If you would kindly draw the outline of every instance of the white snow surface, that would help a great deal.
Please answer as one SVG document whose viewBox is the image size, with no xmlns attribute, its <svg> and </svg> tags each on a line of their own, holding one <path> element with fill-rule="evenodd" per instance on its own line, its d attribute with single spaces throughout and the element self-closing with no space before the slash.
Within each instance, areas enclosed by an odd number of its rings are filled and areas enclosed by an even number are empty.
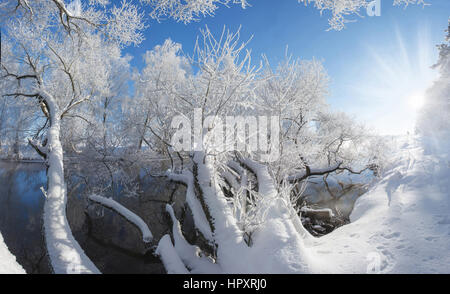
<svg viewBox="0 0 450 294">
<path fill-rule="evenodd" d="M 0 232 L 0 274 L 23 274 L 27 273 L 25 271 L 19 263 L 17 263 L 16 258 L 8 249 L 8 248 L 4 242 L 3 237 Z"/>
<path fill-rule="evenodd" d="M 161 259 L 168 274 L 189 274 L 189 272 L 184 265 L 177 253 L 172 243 L 169 235 L 164 235 L 159 242 L 156 251 L 155 249 L 155 254 L 161 257 Z"/>
<path fill-rule="evenodd" d="M 397 152 L 392 155 L 392 165 L 385 173 L 382 179 L 357 200 L 351 216 L 351 224 L 339 228 L 326 236 L 317 239 L 308 250 L 317 257 L 313 271 L 318 272 L 367 273 L 450 273 L 450 180 L 450 164 L 447 155 L 424 154 L 422 146 L 415 138 L 399 138 Z"/>
</svg>

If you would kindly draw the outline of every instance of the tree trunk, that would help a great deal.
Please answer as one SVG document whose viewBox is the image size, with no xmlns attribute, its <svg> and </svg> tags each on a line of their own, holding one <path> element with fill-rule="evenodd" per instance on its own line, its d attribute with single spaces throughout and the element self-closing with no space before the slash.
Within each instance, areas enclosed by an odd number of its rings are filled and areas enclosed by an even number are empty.
<svg viewBox="0 0 450 294">
<path fill-rule="evenodd" d="M 148 110 L 147 114 L 144 124 L 140 139 L 138 145 L 138 150 L 139 152 L 142 148 L 143 142 L 145 139 L 146 128 L 149 121 L 149 112 Z"/>
<path fill-rule="evenodd" d="M 66 206 L 67 198 L 66 187 L 64 179 L 63 150 L 60 138 L 60 112 L 55 100 L 48 94 L 44 96 L 50 115 L 50 127 L 47 134 L 48 143 L 47 146 L 47 162 L 48 166 L 47 175 L 47 183 L 48 187 L 44 209 L 44 225 L 46 244 L 49 255 L 54 272 L 58 274 L 67 273 L 101 273 L 85 254 L 78 243 L 73 236 L 66 216 Z"/>
</svg>

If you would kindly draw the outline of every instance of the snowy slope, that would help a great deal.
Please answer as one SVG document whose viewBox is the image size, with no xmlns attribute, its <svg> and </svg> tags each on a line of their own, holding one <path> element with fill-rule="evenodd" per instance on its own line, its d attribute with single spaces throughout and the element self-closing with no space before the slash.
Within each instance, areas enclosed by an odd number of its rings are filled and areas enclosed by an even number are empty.
<svg viewBox="0 0 450 294">
<path fill-rule="evenodd" d="M 314 241 L 308 249 L 317 262 L 313 267 L 315 272 L 337 272 L 362 273 L 371 272 L 394 273 L 450 273 L 450 180 L 450 162 L 445 155 L 426 154 L 415 139 L 401 138 L 398 142 L 398 152 L 392 156 L 392 165 L 384 175 L 383 179 L 357 200 L 354 210 L 351 215 L 351 224 L 341 227 L 330 234 Z"/>
<path fill-rule="evenodd" d="M 313 237 L 302 227 L 299 217 L 277 192 L 265 167 L 249 160 L 243 161 L 258 177 L 258 190 L 261 195 L 264 217 L 260 227 L 252 236 L 253 243 L 251 247 L 241 246 L 242 242 L 233 237 L 231 222 L 222 221 L 223 227 L 217 226 L 215 237 L 219 242 L 218 264 L 217 271 L 227 273 L 399 273 L 450 273 L 450 210 L 449 183 L 450 167 L 448 158 L 441 155 L 425 154 L 419 142 L 412 138 L 398 138 L 392 152 L 391 163 L 385 170 L 382 179 L 372 184 L 367 193 L 358 198 L 350 218 L 351 223 L 337 229 L 331 233 L 320 238 Z M 178 273 L 187 271 L 183 262 L 198 273 L 211 273 L 211 270 L 195 259 L 195 248 L 190 248 L 180 236 L 178 227 L 174 225 L 175 247 L 168 237 L 158 245 L 159 252 L 170 272 Z M 175 253 L 179 255 L 177 259 L 172 258 Z M 177 220 L 172 216 L 175 225 Z"/>
<path fill-rule="evenodd" d="M 0 274 L 25 274 L 25 270 L 22 267 L 22 266 L 17 263 L 15 256 L 10 253 L 5 243 L 1 234 L 0 232 Z"/>
</svg>

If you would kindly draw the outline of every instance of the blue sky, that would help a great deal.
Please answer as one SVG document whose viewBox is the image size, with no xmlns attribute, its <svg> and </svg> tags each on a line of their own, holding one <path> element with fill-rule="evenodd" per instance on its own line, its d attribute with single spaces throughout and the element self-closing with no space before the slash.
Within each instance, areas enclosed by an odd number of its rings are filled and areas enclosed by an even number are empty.
<svg viewBox="0 0 450 294">
<path fill-rule="evenodd" d="M 125 52 L 135 57 L 132 62 L 134 67 L 142 68 L 142 54 L 169 38 L 183 45 L 184 52 L 191 54 L 199 30 L 207 24 L 213 33 L 220 33 L 224 25 L 234 31 L 241 25 L 241 34 L 243 41 L 253 36 L 250 46 L 254 60 L 259 60 L 261 54 L 266 54 L 273 65 L 284 58 L 286 46 L 294 57 L 308 59 L 315 58 L 323 61 L 331 80 L 328 100 L 333 109 L 346 112 L 360 121 L 384 134 L 401 134 L 413 129 L 416 112 L 421 104 L 423 93 L 435 77 L 435 72 L 429 68 L 437 59 L 436 44 L 442 43 L 450 14 L 450 0 L 428 0 L 432 5 L 426 7 L 411 5 L 407 9 L 392 6 L 392 0 L 381 0 L 381 16 L 368 17 L 363 11 L 364 18 L 352 17 L 357 23 L 349 23 L 343 31 L 328 31 L 327 14 L 321 15 L 315 8 L 298 4 L 296 0 L 250 0 L 252 7 L 244 10 L 238 5 L 227 8 L 223 7 L 217 10 L 215 17 L 204 18 L 197 22 L 186 25 L 169 20 L 158 23 L 152 20 L 149 28 L 145 33 L 146 40 L 137 47 L 127 48 Z"/>
</svg>

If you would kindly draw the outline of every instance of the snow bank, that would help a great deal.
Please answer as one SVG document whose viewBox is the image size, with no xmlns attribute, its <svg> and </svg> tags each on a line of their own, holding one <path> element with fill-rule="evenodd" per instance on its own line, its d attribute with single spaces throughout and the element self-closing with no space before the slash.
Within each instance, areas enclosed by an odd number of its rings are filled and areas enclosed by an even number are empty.
<svg viewBox="0 0 450 294">
<path fill-rule="evenodd" d="M 140 229 L 144 242 L 147 243 L 151 242 L 153 238 L 152 234 L 146 223 L 137 215 L 119 203 L 110 198 L 106 198 L 101 196 L 95 195 L 89 195 L 89 199 L 111 209 L 112 209 L 121 215 Z"/>
<path fill-rule="evenodd" d="M 20 264 L 18 264 L 14 255 L 10 253 L 5 243 L 4 242 L 3 237 L 0 232 L 0 274 L 23 274 L 27 273 L 25 271 Z"/>
<path fill-rule="evenodd" d="M 398 141 L 398 152 L 393 155 L 392 165 L 385 174 L 383 179 L 357 200 L 354 210 L 351 215 L 351 224 L 339 228 L 330 234 L 316 240 L 315 244 L 308 249 L 316 258 L 317 262 L 312 269 L 316 272 L 368 273 L 450 273 L 450 194 L 450 183 L 447 179 L 450 175 L 450 167 L 447 161 L 441 159 L 439 155 L 425 155 L 422 148 L 415 139 L 405 138 Z"/>
</svg>

